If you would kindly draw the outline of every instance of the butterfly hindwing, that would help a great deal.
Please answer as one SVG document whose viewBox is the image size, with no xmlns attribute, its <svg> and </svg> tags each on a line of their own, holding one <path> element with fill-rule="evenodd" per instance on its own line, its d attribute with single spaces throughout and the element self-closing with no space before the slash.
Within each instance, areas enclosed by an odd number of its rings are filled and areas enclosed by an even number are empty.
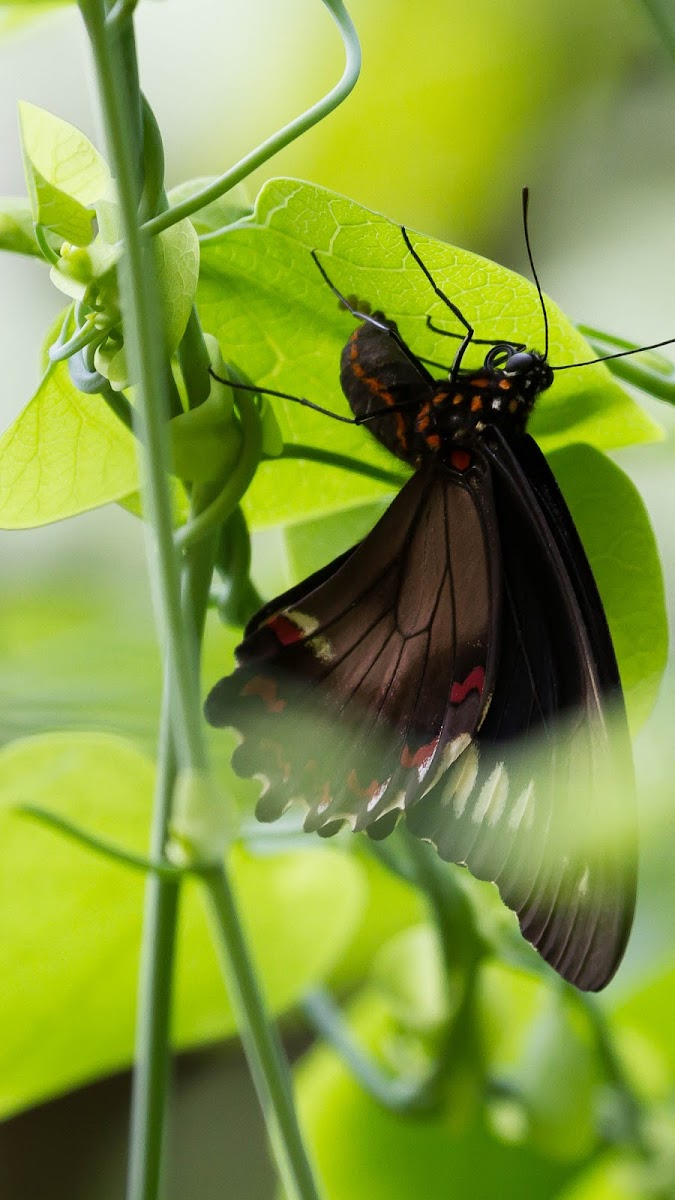
<svg viewBox="0 0 675 1200">
<path fill-rule="evenodd" d="M 262 777 L 265 785 L 257 810 L 262 819 L 275 819 L 294 798 L 307 804 L 306 828 L 333 833 L 343 821 L 381 837 L 392 828 L 399 811 L 427 788 L 444 765 L 460 755 L 477 730 L 493 692 L 500 573 L 490 469 L 479 453 L 463 473 L 432 460 L 410 479 L 369 535 L 358 546 L 270 605 L 253 621 L 237 654 L 240 667 L 211 691 L 205 712 L 212 724 L 233 726 L 243 738 L 232 761 L 237 773 Z"/>
<path fill-rule="evenodd" d="M 548 465 L 530 437 L 520 437 L 512 444 L 496 436 L 485 445 L 491 457 L 503 568 L 497 680 L 490 708 L 467 757 L 462 779 L 458 777 L 460 764 L 409 812 L 409 824 L 415 833 L 434 842 L 444 859 L 465 862 L 474 875 L 497 883 L 504 901 L 518 913 L 522 933 L 563 976 L 583 989 L 596 990 L 608 983 L 623 953 L 633 913 L 635 890 L 632 775 L 628 734 L 621 702 L 617 668 L 600 598 L 574 525 Z"/>
</svg>

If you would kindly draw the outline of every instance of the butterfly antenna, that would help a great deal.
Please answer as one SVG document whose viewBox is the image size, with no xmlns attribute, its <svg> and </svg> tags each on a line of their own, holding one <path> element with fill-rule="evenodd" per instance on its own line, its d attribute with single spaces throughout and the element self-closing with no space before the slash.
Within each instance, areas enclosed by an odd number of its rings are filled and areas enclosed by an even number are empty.
<svg viewBox="0 0 675 1200">
<path fill-rule="evenodd" d="M 537 291 L 543 316 L 545 338 L 544 355 L 544 360 L 548 359 L 549 341 L 549 329 L 547 312 L 543 294 L 535 266 L 530 242 L 528 222 L 529 198 L 529 189 L 526 185 L 522 190 L 522 210 L 524 234 L 527 252 L 532 275 Z"/>
<path fill-rule="evenodd" d="M 597 364 L 610 360 L 642 353 L 647 351 L 654 350 L 670 345 L 675 344 L 675 338 L 671 338 L 662 341 L 628 350 L 621 351 L 597 358 L 576 363 L 565 364 L 551 367 L 551 370 L 556 371 Z"/>
</svg>

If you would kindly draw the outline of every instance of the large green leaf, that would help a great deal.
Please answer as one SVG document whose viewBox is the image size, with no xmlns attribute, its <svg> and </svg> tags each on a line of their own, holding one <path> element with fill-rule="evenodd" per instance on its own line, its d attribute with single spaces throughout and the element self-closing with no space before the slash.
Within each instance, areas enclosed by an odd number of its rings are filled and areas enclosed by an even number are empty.
<svg viewBox="0 0 675 1200">
<path fill-rule="evenodd" d="M 130 1063 L 132 1052 L 139 944 L 143 903 L 143 877 L 112 861 L 91 855 L 74 844 L 12 812 L 11 807 L 24 801 L 44 805 L 129 848 L 142 851 L 146 844 L 154 775 L 152 763 L 124 740 L 98 734 L 50 734 L 16 742 L 0 752 L 0 816 L 3 857 L 0 890 L 3 956 L 0 1020 L 3 1032 L 0 1054 L 0 1113 L 9 1113 Z M 324 848 L 256 859 L 239 848 L 230 859 L 238 898 L 270 1003 L 277 1012 L 289 1008 L 308 987 L 329 973 L 351 937 L 361 911 L 363 892 L 357 863 L 339 851 Z M 182 1047 L 235 1033 L 234 1018 L 221 978 L 197 886 L 188 884 L 181 916 L 174 1029 L 175 1044 Z"/>
<path fill-rule="evenodd" d="M 347 295 L 355 294 L 397 321 L 402 334 L 417 354 L 448 363 L 456 344 L 426 328 L 426 316 L 456 333 L 459 323 L 439 299 L 407 251 L 398 225 L 350 200 L 308 183 L 281 179 L 267 184 L 260 194 L 252 222 L 202 246 L 202 278 L 198 297 L 204 326 L 218 337 L 225 357 L 244 369 L 255 382 L 312 400 L 344 414 L 349 412 L 339 385 L 339 356 L 355 320 L 340 307 L 310 258 L 315 249 L 334 283 Z M 437 282 L 475 325 L 476 337 L 523 341 L 529 345 L 542 345 L 542 315 L 533 284 L 493 262 L 414 232 L 412 239 Z M 541 398 L 530 427 L 546 451 L 582 440 L 604 449 L 658 437 L 661 431 L 623 391 L 602 364 L 559 374 L 552 388 Z M 381 495 L 388 485 L 341 470 L 281 460 L 265 465 L 258 474 L 246 502 L 248 517 L 258 527 L 327 513 Z M 351 455 L 388 470 L 397 468 L 393 458 L 364 431 L 339 424 L 287 402 L 277 401 L 284 438 L 290 443 L 307 442 Z M 569 363 L 594 356 L 584 339 L 552 302 L 547 301 L 551 338 L 550 362 Z M 480 363 L 485 348 L 474 347 L 466 365 Z"/>
<path fill-rule="evenodd" d="M 81 394 L 71 382 L 66 364 L 60 364 L 47 371 L 31 401 L 0 439 L 0 527 L 7 529 L 26 528 L 65 518 L 123 497 L 136 488 L 138 479 L 135 444 L 132 436 L 99 396 Z"/>
</svg>

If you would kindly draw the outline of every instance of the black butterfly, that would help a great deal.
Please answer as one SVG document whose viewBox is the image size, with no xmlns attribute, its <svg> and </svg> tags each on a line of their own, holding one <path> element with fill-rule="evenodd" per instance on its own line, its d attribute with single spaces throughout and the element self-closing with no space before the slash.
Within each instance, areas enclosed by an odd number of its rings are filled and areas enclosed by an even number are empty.
<svg viewBox="0 0 675 1200">
<path fill-rule="evenodd" d="M 360 311 L 341 296 L 313 255 L 329 286 L 360 321 L 342 353 L 341 384 L 354 414 L 388 449 L 417 468 L 373 530 L 357 545 L 261 609 L 249 623 L 237 652 L 238 669 L 213 687 L 204 710 L 212 725 L 233 727 L 242 737 L 232 759 L 236 773 L 264 781 L 256 815 L 273 821 L 296 799 L 308 806 L 305 828 L 329 837 L 346 823 L 378 839 L 390 833 L 403 811 L 413 833 L 434 843 L 444 860 L 466 864 L 475 877 L 496 882 L 504 902 L 517 913 L 523 934 L 559 974 L 583 990 L 599 990 L 610 981 L 624 953 L 634 910 L 636 878 L 632 760 L 618 670 L 600 596 L 571 515 L 542 453 L 525 429 L 537 396 L 552 384 L 554 368 L 547 363 L 548 331 L 543 355 L 516 343 L 492 343 L 481 369 L 461 369 L 462 357 L 474 334 L 467 320 L 440 290 L 402 229 L 406 246 L 436 291 L 466 328 L 449 374 L 437 381 L 383 314 Z"/>
</svg>

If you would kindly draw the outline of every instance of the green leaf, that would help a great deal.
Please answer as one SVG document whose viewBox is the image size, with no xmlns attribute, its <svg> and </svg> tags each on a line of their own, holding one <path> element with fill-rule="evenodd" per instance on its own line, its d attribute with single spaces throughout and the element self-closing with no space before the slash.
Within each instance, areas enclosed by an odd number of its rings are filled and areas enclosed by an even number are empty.
<svg viewBox="0 0 675 1200">
<path fill-rule="evenodd" d="M 224 354 L 258 383 L 315 401 L 345 415 L 349 410 L 339 386 L 339 356 L 355 323 L 340 307 L 311 260 L 310 251 L 315 249 L 337 288 L 379 307 L 398 322 L 402 335 L 417 353 L 448 364 L 455 344 L 425 327 L 428 313 L 446 329 L 457 331 L 458 324 L 407 252 L 398 225 L 331 191 L 297 181 L 280 179 L 266 184 L 258 199 L 253 220 L 202 246 L 202 272 L 198 300 L 204 327 L 218 337 Z M 542 318 L 535 287 L 525 279 L 478 256 L 413 232 L 412 239 L 439 285 L 473 322 L 477 336 L 542 344 Z M 558 374 L 553 387 L 540 398 L 531 429 L 546 451 L 583 439 L 601 449 L 658 438 L 661 432 L 600 364 Z M 297 462 L 278 460 L 261 466 L 245 503 L 249 523 L 256 527 L 289 522 L 363 503 L 387 491 L 387 484 L 307 462 L 299 479 Z M 394 459 L 364 430 L 329 422 L 327 418 L 285 401 L 274 401 L 286 442 L 326 446 L 391 471 Z M 558 365 L 593 357 L 586 341 L 550 300 L 547 305 L 551 331 L 551 361 Z M 484 348 L 474 347 L 465 362 L 474 366 L 483 360 Z"/>
<path fill-rule="evenodd" d="M 41 253 L 34 234 L 34 223 L 30 204 L 24 198 L 12 197 L 1 197 L 0 202 L 0 249 L 11 252 L 40 257 Z"/>
<path fill-rule="evenodd" d="M 377 949 L 400 931 L 417 925 L 426 918 L 426 903 L 420 891 L 379 864 L 368 850 L 360 850 L 356 846 L 353 852 L 357 854 L 362 873 L 362 878 L 367 887 L 367 899 L 359 926 L 345 954 L 340 960 L 331 976 L 331 986 L 343 993 L 368 973 Z"/>
<path fill-rule="evenodd" d="M 667 659 L 668 625 L 663 576 L 656 542 L 646 510 L 637 489 L 621 469 L 606 456 L 587 445 L 573 445 L 550 455 L 550 464 L 565 496 L 586 551 L 603 601 L 619 666 L 631 726 L 635 730 L 644 722 L 654 704 Z"/>
<path fill-rule="evenodd" d="M 75 245 L 82 246 L 89 244 L 93 237 L 91 206 L 108 190 L 110 178 L 108 167 L 90 141 L 76 128 L 52 114 L 31 104 L 22 101 L 19 106 L 21 135 L 25 174 L 34 220 Z"/>
<path fill-rule="evenodd" d="M 200 254 L 198 237 L 192 223 L 186 219 L 167 229 L 155 239 L 155 251 L 158 280 L 161 289 L 165 336 L 168 353 L 172 353 L 177 349 L 186 327 L 197 288 Z"/>
<path fill-rule="evenodd" d="M 508 1144 L 494 1135 L 480 1118 L 462 1121 L 462 1114 L 450 1109 L 426 1120 L 405 1120 L 381 1107 L 361 1089 L 333 1051 L 321 1045 L 304 1059 L 297 1070 L 298 1098 L 303 1125 L 323 1186 L 323 1193 L 332 1200 L 400 1200 L 422 1195 L 427 1200 L 499 1196 L 500 1200 L 547 1200 L 555 1195 L 571 1174 L 567 1164 L 549 1162 L 529 1146 Z M 399 1032 L 382 1000 L 369 992 L 350 1009 L 350 1022 L 360 1043 L 381 1059 L 380 1048 Z"/>
<path fill-rule="evenodd" d="M 675 967 L 668 964 L 660 972 L 653 974 L 613 1006 L 613 1017 L 618 1027 L 646 1036 L 665 1056 L 672 1081 L 675 1076 L 675 1026 L 672 1016 L 675 1006 Z"/>
<path fill-rule="evenodd" d="M 3 862 L 0 902 L 4 955 L 0 1010 L 3 1034 L 0 1050 L 0 1111 L 5 1115 L 126 1065 L 132 1054 L 144 881 L 142 875 L 95 855 L 14 813 L 8 806 L 23 802 L 39 803 L 130 849 L 145 852 L 154 774 L 152 763 L 125 741 L 105 735 L 51 734 L 12 744 L 0 754 L 0 786 Z M 275 1011 L 284 1011 L 332 968 L 358 921 L 363 894 L 357 864 L 341 852 L 323 848 L 257 859 L 236 848 L 231 863 L 237 894 L 268 998 Z M 197 884 L 188 884 L 181 912 L 174 1028 L 175 1045 L 184 1047 L 235 1033 L 234 1018 L 220 975 Z"/>
<path fill-rule="evenodd" d="M 65 363 L 48 370 L 29 404 L 0 439 L 0 527 L 8 529 L 28 528 L 62 519 L 121 498 L 136 489 L 138 480 L 135 442 L 127 428 L 118 420 L 99 396 L 82 394 L 72 385 Z"/>
<path fill-rule="evenodd" d="M 448 981 L 444 972 L 440 941 L 437 929 L 428 924 L 420 924 L 401 931 L 380 948 L 373 961 L 370 977 L 373 984 L 386 998 L 388 1006 L 399 1022 L 410 1030 L 423 1034 L 437 1031 L 449 1017 Z"/>
</svg>

